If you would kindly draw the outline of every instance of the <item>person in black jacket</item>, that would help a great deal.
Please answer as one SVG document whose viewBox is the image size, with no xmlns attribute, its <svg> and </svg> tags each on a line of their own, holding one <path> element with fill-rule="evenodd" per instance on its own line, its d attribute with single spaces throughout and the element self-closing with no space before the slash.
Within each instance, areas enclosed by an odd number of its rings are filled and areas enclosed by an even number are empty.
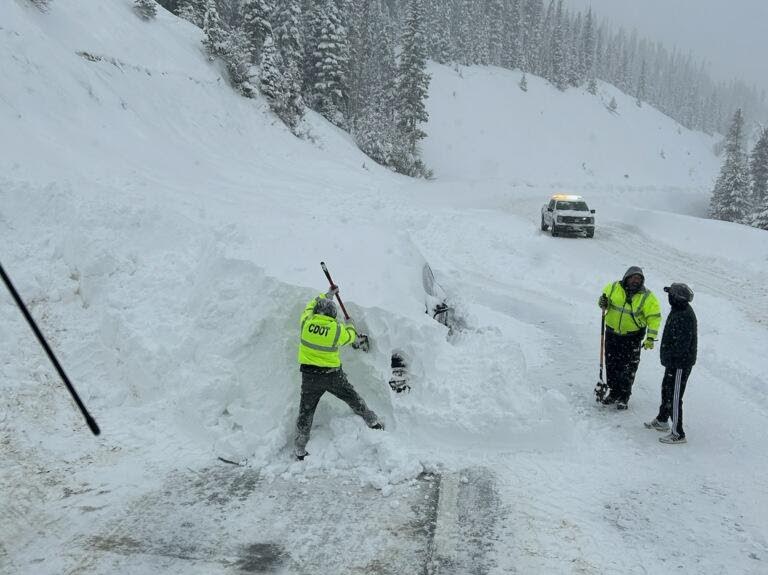
<svg viewBox="0 0 768 575">
<path fill-rule="evenodd" d="M 693 291 L 685 283 L 673 283 L 663 289 L 668 295 L 671 310 L 663 331 L 660 349 L 660 360 L 665 369 L 661 393 L 661 403 L 657 417 L 650 422 L 644 424 L 646 428 L 671 432 L 666 436 L 659 438 L 660 443 L 679 444 L 687 442 L 683 426 L 682 400 L 687 381 L 697 357 L 697 321 L 696 316 L 690 304 L 693 298 Z M 672 422 L 671 429 L 668 421 L 671 416 Z"/>
</svg>

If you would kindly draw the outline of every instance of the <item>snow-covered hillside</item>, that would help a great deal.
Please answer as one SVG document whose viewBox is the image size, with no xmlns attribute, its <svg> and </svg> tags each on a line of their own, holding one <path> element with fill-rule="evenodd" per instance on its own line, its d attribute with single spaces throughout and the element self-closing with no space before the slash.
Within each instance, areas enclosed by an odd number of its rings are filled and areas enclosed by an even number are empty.
<svg viewBox="0 0 768 575">
<path fill-rule="evenodd" d="M 434 67 L 424 156 L 437 177 L 428 183 L 396 176 L 363 156 L 343 133 L 308 113 L 303 141 L 294 137 L 270 115 L 262 101 L 238 98 L 200 48 L 200 30 L 163 12 L 151 23 L 136 18 L 130 0 L 54 2 L 48 14 L 15 0 L 0 5 L 0 257 L 103 432 L 91 437 L 10 297 L 0 289 L 0 459 L 0 573 L 228 573 L 236 570 L 287 573 L 578 573 L 762 573 L 768 557 L 768 472 L 764 349 L 768 341 L 768 237 L 760 230 L 701 219 L 718 165 L 708 137 L 685 131 L 663 116 L 602 84 L 600 99 L 574 90 L 561 93 L 531 76 L 524 94 L 513 71 Z M 700 357 L 686 393 L 687 446 L 664 447 L 641 424 L 655 415 L 662 372 L 656 351 L 644 352 L 629 412 L 597 409 L 591 395 L 598 371 L 599 291 L 631 265 L 642 265 L 652 291 L 679 280 L 692 285 L 700 324 Z M 326 286 L 319 261 L 327 261 L 351 314 L 374 341 L 369 354 L 344 351 L 345 369 L 359 392 L 388 425 L 385 433 L 370 431 L 337 400 L 325 397 L 317 412 L 307 460 L 298 464 L 289 457 L 300 379 L 295 363 L 298 315 L 308 299 Z M 539 208 L 552 192 L 582 192 L 598 212 L 595 239 L 552 238 L 539 230 Z M 466 328 L 454 336 L 424 313 L 422 266 L 428 261 Z M 391 352 L 403 352 L 411 362 L 411 393 L 395 396 L 387 385 Z M 215 456 L 249 459 L 247 468 L 224 467 Z M 618 116 L 602 104 L 616 96 Z"/>
</svg>

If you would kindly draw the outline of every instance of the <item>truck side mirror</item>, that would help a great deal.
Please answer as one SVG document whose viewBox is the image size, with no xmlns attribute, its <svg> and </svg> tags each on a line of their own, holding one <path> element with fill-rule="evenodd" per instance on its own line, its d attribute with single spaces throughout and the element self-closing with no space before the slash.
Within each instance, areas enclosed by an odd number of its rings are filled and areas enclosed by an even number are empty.
<svg viewBox="0 0 768 575">
<path fill-rule="evenodd" d="M 595 209 L 591 209 L 590 212 L 590 213 L 594 214 L 595 213 Z"/>
<path fill-rule="evenodd" d="M 549 207 L 547 207 L 547 211 L 550 212 L 554 211 L 553 210 L 553 208 Z"/>
</svg>

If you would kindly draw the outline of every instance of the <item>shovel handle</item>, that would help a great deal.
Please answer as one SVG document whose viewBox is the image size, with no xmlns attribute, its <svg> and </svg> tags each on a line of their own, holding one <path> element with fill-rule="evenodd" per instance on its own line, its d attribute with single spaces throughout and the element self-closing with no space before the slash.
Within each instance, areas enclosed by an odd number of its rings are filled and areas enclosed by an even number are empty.
<svg viewBox="0 0 768 575">
<path fill-rule="evenodd" d="M 322 269 L 326 276 L 331 286 L 337 286 L 333 281 L 325 263 L 324 262 L 320 262 Z M 338 292 L 336 294 L 336 298 L 344 314 L 346 320 L 350 320 L 350 317 L 342 301 Z"/>
</svg>

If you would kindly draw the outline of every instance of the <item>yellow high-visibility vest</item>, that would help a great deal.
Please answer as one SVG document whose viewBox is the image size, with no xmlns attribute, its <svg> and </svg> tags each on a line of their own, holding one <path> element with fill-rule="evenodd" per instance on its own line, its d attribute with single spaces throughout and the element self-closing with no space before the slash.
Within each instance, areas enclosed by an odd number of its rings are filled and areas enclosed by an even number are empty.
<svg viewBox="0 0 768 575">
<path fill-rule="evenodd" d="M 356 341 L 357 333 L 353 326 L 344 324 L 329 316 L 314 313 L 314 308 L 318 299 L 325 298 L 325 294 L 321 294 L 307 304 L 301 316 L 301 334 L 298 355 L 299 364 L 323 367 L 341 367 L 340 352 L 341 347 Z"/>
<path fill-rule="evenodd" d="M 652 292 L 644 287 L 632 296 L 631 300 L 627 301 L 627 295 L 621 281 L 616 281 L 606 285 L 602 292 L 609 299 L 609 305 L 605 317 L 605 324 L 615 332 L 622 335 L 626 335 L 647 329 L 647 338 L 657 340 L 661 321 L 661 308 L 658 300 Z"/>
</svg>

